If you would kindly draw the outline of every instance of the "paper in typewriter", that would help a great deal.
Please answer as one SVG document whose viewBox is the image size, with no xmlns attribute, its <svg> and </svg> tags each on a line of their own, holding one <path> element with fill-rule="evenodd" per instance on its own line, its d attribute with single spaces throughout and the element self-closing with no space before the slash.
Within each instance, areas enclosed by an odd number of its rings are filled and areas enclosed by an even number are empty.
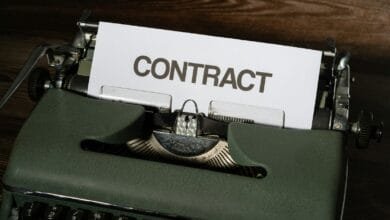
<svg viewBox="0 0 390 220">
<path fill-rule="evenodd" d="M 214 100 L 244 105 L 248 105 L 283 110 L 285 119 L 284 126 L 291 128 L 311 129 L 312 124 L 318 79 L 322 55 L 321 51 L 264 43 L 164 30 L 135 26 L 100 22 L 87 94 L 101 98 L 105 86 L 112 88 L 125 88 L 139 92 L 140 99 L 142 99 L 143 91 L 170 95 L 172 99 L 171 106 L 172 111 L 180 108 L 185 100 L 194 99 L 198 105 L 199 111 L 208 114 L 210 102 Z"/>
</svg>

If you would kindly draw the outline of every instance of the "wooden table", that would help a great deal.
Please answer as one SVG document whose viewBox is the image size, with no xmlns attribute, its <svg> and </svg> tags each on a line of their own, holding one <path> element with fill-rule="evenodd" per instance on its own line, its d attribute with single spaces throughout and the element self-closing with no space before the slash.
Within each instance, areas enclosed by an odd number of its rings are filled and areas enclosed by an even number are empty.
<svg viewBox="0 0 390 220">
<path fill-rule="evenodd" d="M 299 46 L 317 49 L 324 49 L 326 39 L 331 38 L 335 40 L 339 49 L 350 51 L 353 55 L 351 64 L 356 83 L 352 85 L 352 118 L 356 119 L 357 113 L 362 109 L 372 110 L 386 124 L 390 124 L 390 2 L 383 0 L 331 0 L 311 1 L 307 0 L 246 1 L 141 1 L 111 1 L 105 4 L 98 1 L 86 1 L 82 3 L 75 1 L 35 1 L 19 0 L 9 1 L 5 0 L 0 3 L 0 96 L 5 93 L 33 47 L 42 42 L 52 43 L 70 41 L 77 30 L 75 24 L 83 9 L 93 10 L 92 20 L 101 20 L 190 32 Z M 372 144 L 370 148 L 365 150 L 357 150 L 349 145 L 348 150 L 350 158 L 350 173 L 345 214 L 346 219 L 390 219 L 390 189 L 389 185 L 390 175 L 390 138 L 385 137 L 381 144 Z M 4 172 L 13 143 L 19 130 L 35 105 L 27 98 L 26 85 L 24 83 L 5 107 L 0 110 L 0 176 Z M 390 132 L 389 126 L 384 130 L 389 136 Z"/>
</svg>

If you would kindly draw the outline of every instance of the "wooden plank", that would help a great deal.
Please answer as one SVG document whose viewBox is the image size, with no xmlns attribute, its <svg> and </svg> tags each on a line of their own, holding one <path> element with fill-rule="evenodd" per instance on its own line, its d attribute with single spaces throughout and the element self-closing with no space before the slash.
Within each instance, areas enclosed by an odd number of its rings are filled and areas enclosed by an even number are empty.
<svg viewBox="0 0 390 220">
<path fill-rule="evenodd" d="M 90 20 L 95 21 L 101 20 L 190 32 L 283 44 L 319 49 L 324 48 L 326 38 L 333 38 L 337 43 L 339 49 L 351 51 L 353 57 L 351 65 L 357 81 L 352 87 L 352 119 L 362 108 L 374 111 L 378 118 L 382 118 L 386 125 L 390 124 L 390 91 L 388 86 L 390 82 L 389 72 L 390 68 L 390 2 L 385 0 L 366 1 L 362 0 L 315 0 L 233 1 L 229 0 L 211 1 L 162 0 L 154 1 L 123 1 L 117 0 L 105 2 L 91 0 L 79 2 L 73 1 L 16 0 L 12 1 L 5 0 L 0 2 L 0 97 L 6 91 L 25 61 L 30 51 L 38 44 L 44 42 L 56 43 L 63 42 L 70 42 L 77 30 L 75 24 L 83 9 L 90 9 L 94 12 Z M 390 138 L 385 138 L 382 144 L 375 144 L 369 150 L 361 151 L 349 148 L 350 164 L 350 178 L 346 211 L 346 219 L 390 219 L 389 168 Z M 34 103 L 29 100 L 25 82 L 4 108 L 0 110 L 0 177 L 4 172 L 13 143 L 20 128 L 34 107 Z M 385 134 L 390 132 L 390 127 L 386 127 Z"/>
<path fill-rule="evenodd" d="M 390 30 L 389 19 L 390 2 L 377 0 L 370 1 L 358 0 L 352 1 L 329 0 L 313 1 L 309 0 L 265 1 L 169 1 L 112 1 L 108 2 L 92 1 L 87 1 L 83 4 L 72 1 L 59 1 L 51 2 L 39 0 L 41 1 L 4 1 L 0 10 L 0 20 L 5 21 L 0 23 L 0 31 L 4 33 L 21 33 L 41 35 L 71 37 L 76 29 L 74 25 L 82 10 L 86 8 L 93 10 L 93 18 L 100 20 L 115 21 L 129 24 L 142 25 L 192 32 L 239 38 L 260 41 L 282 43 L 321 48 L 327 38 L 333 38 L 343 48 L 360 57 L 388 58 L 390 54 Z"/>
</svg>

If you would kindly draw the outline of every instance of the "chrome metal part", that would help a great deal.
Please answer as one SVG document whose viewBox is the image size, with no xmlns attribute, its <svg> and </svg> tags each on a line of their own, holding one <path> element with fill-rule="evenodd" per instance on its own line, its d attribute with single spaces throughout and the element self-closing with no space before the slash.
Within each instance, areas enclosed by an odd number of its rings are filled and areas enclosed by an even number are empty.
<svg viewBox="0 0 390 220">
<path fill-rule="evenodd" d="M 77 25 L 82 28 L 90 28 L 97 29 L 99 25 L 97 24 L 99 23 L 88 22 L 81 21 L 77 22 Z"/>
<path fill-rule="evenodd" d="M 44 85 L 44 89 L 46 90 L 52 88 L 52 84 L 51 81 L 45 81 Z"/>
<path fill-rule="evenodd" d="M 241 175 L 258 178 L 262 178 L 266 176 L 266 172 L 263 168 L 259 167 L 249 167 L 240 165 L 232 158 L 227 141 L 222 139 L 218 139 L 214 137 L 207 137 L 216 140 L 215 146 L 203 152 L 198 152 L 200 153 L 185 156 L 178 154 L 163 147 L 159 141 L 154 133 L 147 139 L 138 139 L 140 138 L 133 139 L 127 142 L 127 146 L 132 152 L 150 159 L 155 159 L 157 160 L 163 158 L 169 160 L 180 161 L 186 163 L 202 166 L 213 169 L 229 171 L 230 170 L 235 172 Z"/>
<path fill-rule="evenodd" d="M 178 135 L 188 136 L 192 137 L 196 137 L 198 132 L 199 119 L 198 116 L 199 115 L 198 110 L 197 103 L 193 100 L 189 99 L 184 102 L 181 109 L 178 114 L 176 119 L 175 126 L 175 134 Z M 192 102 L 194 105 L 196 114 L 190 113 L 185 113 L 184 110 L 185 107 L 188 102 Z"/>
<path fill-rule="evenodd" d="M 175 132 L 177 135 L 181 135 L 186 136 L 196 137 L 198 124 L 198 121 L 196 116 L 191 114 L 191 115 L 183 113 L 178 116 L 176 121 Z"/>
<path fill-rule="evenodd" d="M 337 70 L 340 71 L 341 71 L 349 67 L 350 53 L 347 53 L 346 55 L 341 58 L 337 67 Z"/>
<path fill-rule="evenodd" d="M 219 115 L 209 114 L 208 116 L 213 119 L 226 122 L 231 122 L 248 123 L 254 123 L 254 121 L 249 119 L 238 118 L 234 117 Z"/>
<path fill-rule="evenodd" d="M 350 73 L 350 68 L 348 63 L 350 54 L 348 54 L 341 58 L 337 68 L 337 76 L 336 74 L 337 79 L 335 85 L 334 106 L 332 130 L 338 130 L 345 131 L 349 129 L 349 125 L 348 121 L 349 117 L 350 95 L 350 84 L 351 80 Z"/>
</svg>

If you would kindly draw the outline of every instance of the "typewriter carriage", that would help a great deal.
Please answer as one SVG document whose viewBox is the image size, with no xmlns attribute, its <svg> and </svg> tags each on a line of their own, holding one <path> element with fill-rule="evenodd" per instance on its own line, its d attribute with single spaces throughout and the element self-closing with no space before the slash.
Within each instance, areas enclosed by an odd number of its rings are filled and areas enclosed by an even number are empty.
<svg viewBox="0 0 390 220">
<path fill-rule="evenodd" d="M 81 20 L 77 23 L 79 31 L 71 45 L 41 45 L 34 49 L 26 63 L 9 91 L 0 102 L 1 108 L 24 79 L 30 75 L 29 86 L 29 95 L 34 100 L 38 100 L 45 90 L 52 88 L 60 88 L 86 95 L 86 91 L 88 86 L 88 78 L 92 62 L 96 36 L 98 25 Z M 352 132 L 359 136 L 367 136 L 372 139 L 380 140 L 382 134 L 381 123 L 374 122 L 373 117 L 360 117 L 365 123 L 349 122 L 350 92 L 350 85 L 353 80 L 351 76 L 349 63 L 350 57 L 350 53 L 339 53 L 331 41 L 328 45 L 329 50 L 323 51 L 323 57 L 321 67 L 312 129 L 323 129 Z M 33 69 L 38 60 L 43 56 L 47 56 L 48 66 L 54 69 L 55 73 L 53 79 L 48 79 L 47 71 L 40 67 Z M 369 134 L 361 134 L 363 130 L 368 130 Z M 362 143 L 357 143 L 358 146 L 367 145 Z M 362 115 L 368 115 L 372 113 L 362 113 Z M 369 126 L 366 128 L 359 128 L 362 126 Z M 150 110 L 151 106 L 145 106 Z M 164 109 L 156 109 L 160 111 L 164 111 Z M 358 137 L 357 140 L 362 139 Z"/>
</svg>

